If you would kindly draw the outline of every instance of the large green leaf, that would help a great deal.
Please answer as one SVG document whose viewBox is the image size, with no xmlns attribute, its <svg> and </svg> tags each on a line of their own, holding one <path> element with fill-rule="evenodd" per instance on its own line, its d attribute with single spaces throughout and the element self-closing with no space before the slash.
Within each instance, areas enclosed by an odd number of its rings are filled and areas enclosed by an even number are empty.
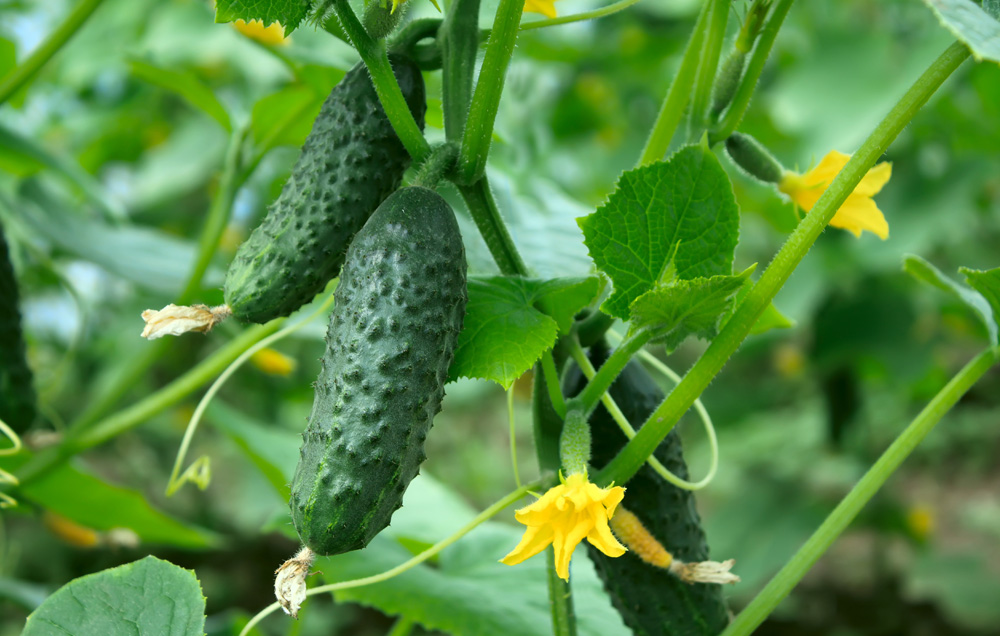
<svg viewBox="0 0 1000 636">
<path fill-rule="evenodd" d="M 918 280 L 948 293 L 969 306 L 985 325 L 989 339 L 994 346 L 998 344 L 998 325 L 989 301 L 980 293 L 953 280 L 923 258 L 915 255 L 909 255 L 904 258 L 904 270 Z"/>
<path fill-rule="evenodd" d="M 69 464 L 64 464 L 41 477 L 20 487 L 17 496 L 87 527 L 101 532 L 123 527 L 134 532 L 143 543 L 168 545 L 186 548 L 205 548 L 216 544 L 219 538 L 209 531 L 185 524 L 154 508 L 139 491 L 116 486 Z M 3 458 L 2 468 L 13 473 L 28 457 L 26 452 Z"/>
<path fill-rule="evenodd" d="M 258 101 L 253 108 L 251 118 L 251 128 L 255 142 L 265 151 L 280 145 L 301 146 L 309 133 L 325 97 L 308 85 L 291 85 Z"/>
<path fill-rule="evenodd" d="M 471 278 L 468 282 L 469 297 L 463 330 L 459 337 L 454 361 L 450 371 L 451 378 L 466 377 L 492 380 L 507 388 L 536 362 L 545 351 L 553 346 L 559 332 L 568 333 L 574 315 L 596 297 L 599 287 L 598 277 L 564 278 L 541 280 L 498 276 L 482 278 Z"/>
<path fill-rule="evenodd" d="M 133 75 L 143 80 L 177 94 L 186 100 L 193 106 L 206 113 L 214 119 L 226 130 L 231 130 L 231 121 L 228 113 L 212 91 L 206 86 L 191 72 L 180 72 L 158 67 L 140 60 L 132 60 L 130 64 Z"/>
<path fill-rule="evenodd" d="M 721 319 L 730 309 L 736 296 L 755 267 L 755 265 L 736 275 L 721 275 L 688 279 L 676 279 L 668 283 L 658 285 L 635 300 L 630 307 L 632 331 L 647 330 L 652 332 L 652 341 L 664 343 L 668 351 L 674 350 L 687 336 L 693 335 L 707 339 L 716 337 Z"/>
<path fill-rule="evenodd" d="M 207 409 L 207 417 L 214 425 L 227 433 L 261 471 L 280 495 L 287 499 L 290 493 L 289 487 L 298 458 L 302 441 L 299 435 L 281 427 L 267 426 L 217 399 Z"/>
<path fill-rule="evenodd" d="M 58 590 L 28 617 L 23 636 L 53 636 L 59 634 L 78 636 L 115 636 L 128 634 L 166 636 L 204 636 L 205 600 L 195 573 L 150 556 L 139 561 L 75 579 Z"/>
<path fill-rule="evenodd" d="M 216 22 L 221 23 L 241 19 L 246 21 L 261 20 L 265 26 L 278 22 L 284 27 L 284 32 L 286 36 L 294 30 L 308 14 L 313 2 L 309 0 L 216 0 Z"/>
<path fill-rule="evenodd" d="M 664 162 L 659 162 L 624 173 L 607 202 L 592 214 L 579 220 L 588 249 L 598 268 L 608 274 L 614 283 L 615 290 L 602 307 L 609 314 L 628 320 L 630 304 L 661 280 L 668 265 L 673 262 L 675 277 L 682 279 L 732 274 L 733 251 L 738 241 L 739 215 L 730 181 L 715 157 L 704 147 L 697 145 L 683 148 Z"/>
<path fill-rule="evenodd" d="M 970 0 L 924 0 L 937 16 L 942 25 L 970 49 L 974 58 L 978 60 L 986 59 L 1000 64 L 1000 17 L 997 3 L 988 1 L 981 7 Z"/>
<path fill-rule="evenodd" d="M 962 267 L 958 270 L 966 276 L 966 281 L 973 288 L 988 302 L 992 310 L 992 317 L 995 327 L 1000 325 L 1000 268 L 983 271 Z"/>
</svg>

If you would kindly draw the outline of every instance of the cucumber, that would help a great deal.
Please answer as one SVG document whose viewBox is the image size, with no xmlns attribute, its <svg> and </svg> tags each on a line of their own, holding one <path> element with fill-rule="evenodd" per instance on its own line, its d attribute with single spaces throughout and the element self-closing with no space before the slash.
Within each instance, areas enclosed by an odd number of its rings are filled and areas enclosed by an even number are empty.
<svg viewBox="0 0 1000 636">
<path fill-rule="evenodd" d="M 340 271 L 350 240 L 377 207 L 399 185 L 410 158 L 386 117 L 363 63 L 348 72 L 325 101 L 286 184 L 264 218 L 238 250 L 226 274 L 224 300 L 238 320 L 260 323 L 288 315 L 309 301 Z M 423 129 L 426 104 L 424 83 L 419 68 L 405 56 L 393 55 L 390 59 L 404 97 L 419 127 Z"/>
<path fill-rule="evenodd" d="M 723 630 L 728 622 L 728 614 L 720 585 L 684 583 L 667 571 L 647 564 L 630 552 L 618 558 L 610 558 L 588 544 L 588 553 L 614 604 L 628 627 L 638 636 L 715 636 Z M 693 494 L 665 482 L 646 464 L 627 484 L 623 505 L 637 516 L 647 528 L 674 557 L 686 562 L 708 560 L 708 548 Z M 634 361 L 629 363 L 611 387 L 610 393 L 631 424 L 637 428 L 663 400 L 664 395 L 642 366 Z M 596 467 L 606 466 L 628 440 L 604 407 L 600 405 L 592 417 L 592 464 Z M 688 473 L 679 436 L 674 429 L 656 449 L 655 455 L 667 469 L 682 478 L 687 478 Z M 566 376 L 567 395 L 576 395 L 585 383 L 582 375 L 575 366 Z M 589 357 L 597 368 L 607 359 L 607 345 L 600 341 L 590 349 Z"/>
<path fill-rule="evenodd" d="M 352 242 L 335 296 L 312 411 L 291 488 L 290 507 L 294 524 L 303 543 L 318 554 L 336 554 L 362 548 L 389 523 L 392 513 L 401 506 L 403 494 L 425 457 L 423 445 L 435 414 L 439 412 L 448 373 L 463 320 L 467 297 L 464 247 L 454 215 L 448 204 L 434 191 L 420 187 L 408 187 L 395 192 L 380 206 Z"/>
<path fill-rule="evenodd" d="M 16 433 L 20 434 L 27 430 L 34 421 L 36 414 L 36 399 L 32 380 L 33 376 L 26 357 L 26 349 L 21 328 L 21 319 L 18 307 L 18 289 L 12 264 L 2 225 L 0 225 L 0 418 Z"/>
</svg>

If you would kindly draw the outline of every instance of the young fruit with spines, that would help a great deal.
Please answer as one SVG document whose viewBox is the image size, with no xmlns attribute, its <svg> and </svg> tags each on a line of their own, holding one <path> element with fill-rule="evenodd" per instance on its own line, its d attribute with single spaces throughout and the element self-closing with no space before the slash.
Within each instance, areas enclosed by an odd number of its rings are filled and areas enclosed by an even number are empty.
<svg viewBox="0 0 1000 636">
<path fill-rule="evenodd" d="M 234 316 L 245 322 L 263 323 L 289 314 L 308 302 L 340 271 L 349 243 L 378 205 L 398 187 L 411 159 L 386 117 L 364 64 L 359 64 L 347 73 L 325 101 L 286 184 L 264 218 L 238 250 L 227 273 L 223 295 Z M 418 126 L 423 130 L 426 101 L 424 82 L 417 66 L 405 56 L 391 55 L 392 69 Z"/>
<path fill-rule="evenodd" d="M 628 627 L 638 636 L 716 636 L 728 624 L 728 613 L 719 584 L 685 583 L 669 571 L 647 564 L 630 552 L 618 558 L 610 558 L 588 544 L 588 553 L 614 604 Z M 708 560 L 708 546 L 692 492 L 680 489 L 666 482 L 646 464 L 627 484 L 623 506 L 636 515 L 642 523 L 675 558 L 688 563 Z M 609 393 L 629 421 L 637 429 L 663 400 L 664 395 L 639 362 L 631 361 L 611 386 Z M 591 465 L 600 468 L 610 462 L 628 440 L 606 409 L 600 405 L 591 418 L 592 450 Z M 675 429 L 660 444 L 654 454 L 668 470 L 685 480 L 689 476 L 679 437 Z M 566 395 L 575 395 L 582 389 L 585 379 L 575 366 L 565 377 Z M 608 357 L 607 345 L 602 341 L 592 346 L 587 355 L 595 367 L 599 367 Z"/>
<path fill-rule="evenodd" d="M 18 305 L 19 299 L 17 283 L 2 225 L 0 225 L 0 418 L 16 433 L 21 434 L 30 427 L 36 416 L 36 399 L 33 383 L 33 376 L 26 357 L 26 348 L 21 325 L 21 317 Z"/>
<path fill-rule="evenodd" d="M 291 489 L 290 507 L 294 524 L 304 545 L 324 556 L 362 548 L 389 523 L 393 512 L 401 506 L 403 494 L 424 459 L 424 441 L 439 408 L 467 302 L 465 250 L 452 209 L 436 192 L 422 187 L 408 187 L 395 192 L 381 205 L 351 243 L 337 290 L 312 410 Z"/>
</svg>

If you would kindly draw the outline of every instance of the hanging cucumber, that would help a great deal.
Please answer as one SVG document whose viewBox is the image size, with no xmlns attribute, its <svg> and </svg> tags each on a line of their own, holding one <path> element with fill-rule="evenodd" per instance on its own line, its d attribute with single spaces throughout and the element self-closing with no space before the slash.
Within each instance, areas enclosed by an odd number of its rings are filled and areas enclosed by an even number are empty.
<svg viewBox="0 0 1000 636">
<path fill-rule="evenodd" d="M 404 491 L 424 458 L 423 444 L 435 414 L 439 411 L 449 367 L 462 325 L 466 300 L 466 262 L 460 233 L 452 210 L 440 196 L 425 187 L 408 187 L 394 193 L 380 206 L 352 242 L 336 293 L 311 415 L 293 480 L 290 504 L 294 524 L 304 545 L 319 554 L 335 554 L 362 548 L 389 523 L 392 513 L 400 507 Z"/>
<path fill-rule="evenodd" d="M 0 418 L 16 433 L 22 433 L 29 428 L 36 416 L 35 392 L 32 381 L 32 373 L 27 362 L 25 344 L 21 328 L 21 320 L 18 304 L 19 293 L 12 264 L 2 225 L 0 225 Z"/>
<path fill-rule="evenodd" d="M 269 207 L 266 217 L 239 248 L 226 275 L 224 297 L 234 316 L 243 321 L 261 323 L 289 314 L 311 300 L 340 271 L 349 243 L 375 209 L 398 186 L 411 159 L 397 137 L 379 101 L 365 66 L 360 64 L 347 73 L 325 101 L 290 176 L 277 200 Z M 402 55 L 391 55 L 390 61 L 407 103 L 419 127 L 423 129 L 426 104 L 424 83 L 418 66 Z"/>
<path fill-rule="evenodd" d="M 714 636 L 721 632 L 729 621 L 720 585 L 684 582 L 666 570 L 649 565 L 630 552 L 618 558 L 610 558 L 588 544 L 588 552 L 614 604 L 626 624 L 638 636 Z M 646 464 L 626 485 L 626 494 L 622 505 L 635 514 L 646 528 L 676 558 L 686 562 L 705 561 L 708 557 L 708 548 L 692 492 L 680 489 L 666 482 Z M 611 395 L 628 420 L 637 428 L 663 400 L 664 395 L 642 366 L 634 361 L 627 365 L 609 390 Z M 592 464 L 599 468 L 609 463 L 628 440 L 602 404 L 591 418 L 592 444 Z M 668 470 L 685 480 L 688 474 L 678 433 L 674 429 L 657 448 L 655 455 Z M 567 395 L 575 395 L 583 387 L 584 377 L 575 367 L 566 377 Z M 607 359 L 607 345 L 600 341 L 590 349 L 589 357 L 597 368 Z"/>
</svg>

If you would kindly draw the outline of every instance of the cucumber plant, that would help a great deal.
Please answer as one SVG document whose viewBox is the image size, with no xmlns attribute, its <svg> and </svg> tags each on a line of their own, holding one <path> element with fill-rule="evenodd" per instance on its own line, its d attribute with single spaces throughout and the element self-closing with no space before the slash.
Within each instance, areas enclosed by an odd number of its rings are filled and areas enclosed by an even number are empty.
<svg viewBox="0 0 1000 636">
<path fill-rule="evenodd" d="M 0 418 L 16 433 L 22 433 L 30 427 L 36 416 L 35 394 L 32 371 L 28 364 L 19 308 L 19 294 L 9 248 L 2 225 L 0 223 L 0 349 L 3 353 L 0 357 Z"/>
</svg>

